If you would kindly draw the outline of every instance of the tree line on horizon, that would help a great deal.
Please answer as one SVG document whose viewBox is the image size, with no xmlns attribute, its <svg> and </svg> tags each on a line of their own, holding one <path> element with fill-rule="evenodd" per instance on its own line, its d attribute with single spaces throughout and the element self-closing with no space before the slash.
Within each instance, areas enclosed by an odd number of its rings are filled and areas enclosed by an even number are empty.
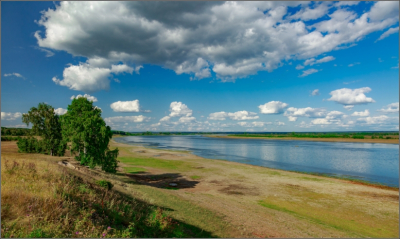
<svg viewBox="0 0 400 239">
<path fill-rule="evenodd" d="M 79 161 L 81 165 L 89 166 L 91 168 L 100 165 L 103 171 L 115 173 L 117 166 L 118 149 L 110 150 L 108 146 L 110 140 L 112 136 L 111 128 L 107 126 L 101 115 L 101 110 L 94 106 L 92 102 L 81 96 L 81 98 L 73 99 L 71 104 L 67 108 L 67 113 L 60 116 L 56 114 L 53 107 L 45 103 L 39 103 L 38 107 L 32 107 L 29 112 L 22 115 L 22 122 L 28 126 L 32 124 L 29 137 L 20 137 L 17 143 L 19 152 L 30 153 L 39 153 L 48 154 L 52 156 L 63 156 L 68 148 L 72 154 L 76 154 L 75 159 Z M 40 139 L 31 136 L 33 135 L 40 136 Z"/>
</svg>

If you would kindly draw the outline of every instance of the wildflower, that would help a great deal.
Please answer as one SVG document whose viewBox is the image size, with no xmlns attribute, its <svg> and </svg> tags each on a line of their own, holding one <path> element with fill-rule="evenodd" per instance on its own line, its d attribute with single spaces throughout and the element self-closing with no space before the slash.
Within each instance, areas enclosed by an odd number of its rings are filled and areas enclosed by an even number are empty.
<svg viewBox="0 0 400 239">
<path fill-rule="evenodd" d="M 107 230 L 111 230 L 111 228 L 112 227 L 108 226 Z"/>
<path fill-rule="evenodd" d="M 77 235 L 80 233 L 77 231 L 76 234 Z"/>
<path fill-rule="evenodd" d="M 104 238 L 106 234 L 106 233 L 101 234 L 103 235 Z"/>
</svg>

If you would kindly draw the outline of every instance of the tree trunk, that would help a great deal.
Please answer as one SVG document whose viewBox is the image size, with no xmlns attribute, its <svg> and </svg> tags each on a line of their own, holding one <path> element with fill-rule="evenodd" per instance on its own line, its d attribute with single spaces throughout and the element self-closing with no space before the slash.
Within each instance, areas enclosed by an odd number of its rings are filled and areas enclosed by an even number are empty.
<svg viewBox="0 0 400 239">
<path fill-rule="evenodd" d="M 86 156 L 86 147 L 84 145 L 84 153 Z"/>
<path fill-rule="evenodd" d="M 53 156 L 53 149 L 51 149 L 51 156 Z"/>
</svg>

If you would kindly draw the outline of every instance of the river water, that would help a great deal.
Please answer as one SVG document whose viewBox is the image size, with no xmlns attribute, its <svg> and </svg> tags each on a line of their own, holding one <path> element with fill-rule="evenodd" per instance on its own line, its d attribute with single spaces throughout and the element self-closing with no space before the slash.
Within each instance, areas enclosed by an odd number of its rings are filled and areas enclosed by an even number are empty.
<svg viewBox="0 0 400 239">
<path fill-rule="evenodd" d="M 371 182 L 375 182 L 391 186 L 399 186 L 399 145 L 393 144 L 363 143 L 331 142 L 302 141 L 298 140 L 274 140 L 252 139 L 231 139 L 206 137 L 195 135 L 193 136 L 133 136 L 114 138 L 117 142 L 135 145 L 142 145 L 146 147 L 151 147 L 163 149 L 184 150 L 189 150 L 194 154 L 205 158 L 216 159 L 223 159 L 236 162 L 278 169 L 305 172 L 323 173 L 338 176 L 364 180 Z"/>
</svg>

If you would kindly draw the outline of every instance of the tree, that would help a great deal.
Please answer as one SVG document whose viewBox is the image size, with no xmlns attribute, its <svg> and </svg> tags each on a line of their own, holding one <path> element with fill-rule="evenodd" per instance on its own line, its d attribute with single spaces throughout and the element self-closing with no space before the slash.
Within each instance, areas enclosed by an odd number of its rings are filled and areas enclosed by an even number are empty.
<svg viewBox="0 0 400 239">
<path fill-rule="evenodd" d="M 78 156 L 75 157 L 82 165 L 86 165 L 92 168 L 97 165 L 101 166 L 104 171 L 109 172 L 116 172 L 117 164 L 118 149 L 113 150 L 109 150 L 108 145 L 112 136 L 112 132 L 110 127 L 106 125 L 101 115 L 101 110 L 93 106 L 93 102 L 82 97 L 77 99 L 73 99 L 70 106 L 69 104 L 67 113 L 61 117 L 62 123 L 62 130 L 64 138 L 71 142 L 71 153 L 77 152 Z"/>
<path fill-rule="evenodd" d="M 45 103 L 39 103 L 38 108 L 34 107 L 31 108 L 30 111 L 22 116 L 22 122 L 27 124 L 28 127 L 31 122 L 32 126 L 31 134 L 40 136 L 43 138 L 41 143 L 45 151 L 49 151 L 51 156 L 55 155 L 59 156 L 63 156 L 65 152 L 66 146 L 65 142 L 63 142 L 61 131 L 61 126 L 59 116 L 55 114 L 53 107 Z"/>
</svg>

